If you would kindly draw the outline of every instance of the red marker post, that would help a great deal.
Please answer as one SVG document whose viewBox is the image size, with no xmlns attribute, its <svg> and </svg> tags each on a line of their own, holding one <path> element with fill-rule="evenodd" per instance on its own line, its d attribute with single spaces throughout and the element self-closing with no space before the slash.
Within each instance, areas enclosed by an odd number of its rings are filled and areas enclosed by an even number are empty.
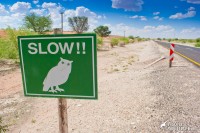
<svg viewBox="0 0 200 133">
<path fill-rule="evenodd" d="M 174 60 L 174 54 L 175 44 L 171 44 L 170 47 L 170 52 L 169 63 L 169 67 L 173 66 L 172 65 L 172 61 Z"/>
</svg>

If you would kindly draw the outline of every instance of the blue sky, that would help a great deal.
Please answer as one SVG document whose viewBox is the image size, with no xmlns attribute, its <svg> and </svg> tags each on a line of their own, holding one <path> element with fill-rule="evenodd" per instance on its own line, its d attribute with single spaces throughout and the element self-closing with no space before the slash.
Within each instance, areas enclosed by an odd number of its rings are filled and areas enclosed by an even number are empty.
<svg viewBox="0 0 200 133">
<path fill-rule="evenodd" d="M 21 26 L 23 21 L 24 16 L 28 14 L 33 12 L 39 15 L 51 15 L 53 22 L 53 28 L 60 27 L 60 10 L 64 10 L 64 30 L 71 30 L 67 22 L 67 17 L 80 16 L 86 16 L 89 18 L 90 30 L 91 31 L 96 27 L 100 25 L 107 25 L 110 29 L 114 35 L 123 35 L 125 30 L 126 36 L 130 35 L 144 37 L 157 38 L 159 37 L 164 38 L 196 38 L 200 37 L 200 0 L 134 0 L 70 0 L 20 0 L 22 1 L 14 0 L 0 0 L 0 28 L 5 28 L 9 26 L 17 28 Z"/>
</svg>

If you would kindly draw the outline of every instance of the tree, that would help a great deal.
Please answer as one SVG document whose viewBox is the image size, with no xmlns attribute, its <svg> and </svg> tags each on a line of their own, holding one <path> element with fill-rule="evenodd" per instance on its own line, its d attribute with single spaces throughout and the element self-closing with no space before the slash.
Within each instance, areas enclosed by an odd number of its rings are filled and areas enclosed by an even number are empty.
<svg viewBox="0 0 200 133">
<path fill-rule="evenodd" d="M 83 33 L 83 32 L 88 30 L 89 28 L 88 22 L 88 18 L 83 16 L 82 17 L 78 16 L 79 17 L 71 17 L 73 18 L 69 17 L 68 20 L 69 25 L 73 30 L 74 31 L 77 33 Z"/>
<path fill-rule="evenodd" d="M 198 43 L 200 43 L 200 38 L 197 38 L 196 41 Z"/>
<path fill-rule="evenodd" d="M 100 26 L 95 29 L 94 30 L 95 33 L 101 37 L 105 37 L 110 36 L 108 35 L 112 32 L 110 31 L 109 30 L 108 26 Z"/>
<path fill-rule="evenodd" d="M 38 16 L 34 13 L 31 14 L 26 16 L 25 15 L 24 24 L 25 28 L 27 28 L 33 30 L 35 32 L 39 32 L 37 33 L 42 34 L 46 31 L 50 31 L 51 29 L 52 24 L 52 20 L 51 20 L 50 16 Z"/>
</svg>

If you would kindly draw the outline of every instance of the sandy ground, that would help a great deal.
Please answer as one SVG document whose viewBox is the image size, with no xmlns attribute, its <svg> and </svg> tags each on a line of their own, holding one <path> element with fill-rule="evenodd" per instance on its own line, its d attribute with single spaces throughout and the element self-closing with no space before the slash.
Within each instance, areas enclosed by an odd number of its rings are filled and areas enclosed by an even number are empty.
<svg viewBox="0 0 200 133">
<path fill-rule="evenodd" d="M 169 51 L 158 45 L 152 41 L 146 42 L 128 45 L 125 47 L 116 47 L 109 51 L 98 51 L 98 70 L 99 100 L 79 100 L 67 99 L 68 105 L 69 133 L 108 133 L 112 132 L 117 133 L 160 133 L 184 131 L 186 130 L 182 128 L 187 128 L 187 130 L 191 130 L 190 133 L 196 133 L 200 132 L 200 110 L 200 88 L 200 69 L 176 54 L 172 69 L 168 67 L 168 60 L 166 59 L 146 68 L 149 64 L 163 56 L 167 56 Z M 58 133 L 58 122 L 57 99 L 53 98 L 49 99 L 45 98 L 32 98 L 24 97 L 22 87 L 20 70 L 16 68 L 16 70 L 0 76 L 0 92 L 0 116 L 2 116 L 5 123 L 9 124 L 10 133 Z"/>
</svg>

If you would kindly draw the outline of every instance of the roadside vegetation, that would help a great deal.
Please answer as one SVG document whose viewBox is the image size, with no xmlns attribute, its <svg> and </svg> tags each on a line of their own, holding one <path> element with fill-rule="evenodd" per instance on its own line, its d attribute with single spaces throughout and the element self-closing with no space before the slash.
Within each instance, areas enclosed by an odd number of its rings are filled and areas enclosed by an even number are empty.
<svg viewBox="0 0 200 133">
<path fill-rule="evenodd" d="M 3 122 L 1 116 L 0 118 L 0 133 L 4 133 L 10 130 L 8 130 L 8 125 L 3 125 Z"/>
<path fill-rule="evenodd" d="M 196 39 L 196 42 L 195 47 L 200 47 L 200 38 Z"/>
<path fill-rule="evenodd" d="M 45 34 L 45 32 L 47 32 L 51 30 L 52 25 L 52 21 L 50 17 L 51 16 L 38 16 L 33 13 L 34 14 L 32 14 L 25 16 L 24 20 L 22 27 L 18 29 L 14 29 L 10 27 L 6 28 L 5 30 L 6 34 L 4 37 L 0 37 L 0 59 L 17 59 L 19 58 L 18 51 L 18 44 L 17 37 L 20 36 L 34 35 L 41 34 Z"/>
<path fill-rule="evenodd" d="M 200 38 L 194 39 L 185 39 L 171 38 L 157 38 L 157 40 L 170 42 L 177 43 L 190 44 L 196 47 L 200 47 Z"/>
<path fill-rule="evenodd" d="M 7 59 L 17 59 L 19 58 L 18 51 L 18 46 L 17 37 L 20 36 L 32 35 L 36 35 L 37 33 L 29 31 L 31 30 L 22 29 L 18 29 L 20 30 L 13 29 L 9 27 L 6 30 L 5 28 L 6 34 L 6 36 L 2 38 L 0 38 L 0 58 Z"/>
</svg>

